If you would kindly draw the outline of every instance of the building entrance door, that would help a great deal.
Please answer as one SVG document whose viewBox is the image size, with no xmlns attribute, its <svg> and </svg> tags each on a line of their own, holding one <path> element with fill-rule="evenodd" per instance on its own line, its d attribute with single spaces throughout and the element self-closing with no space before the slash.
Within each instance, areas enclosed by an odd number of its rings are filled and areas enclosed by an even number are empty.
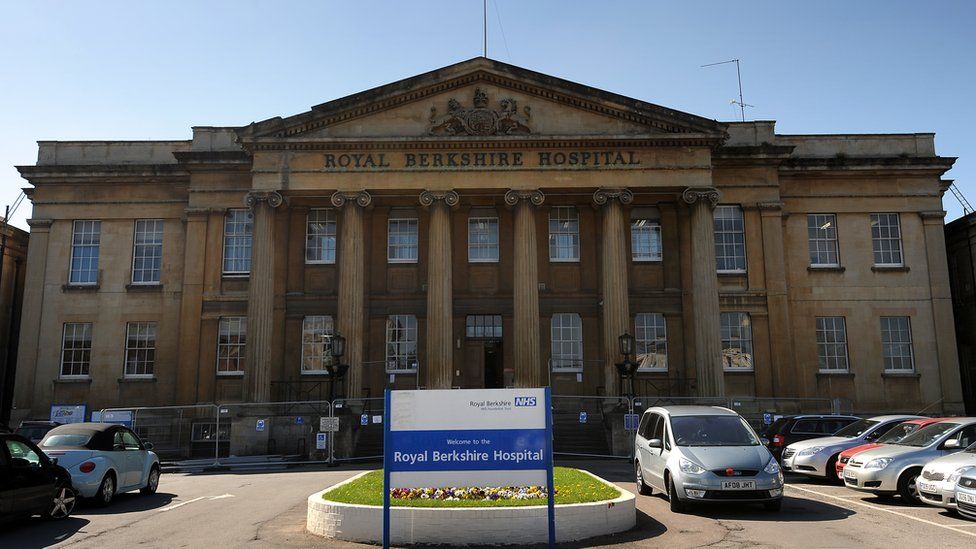
<svg viewBox="0 0 976 549">
<path fill-rule="evenodd" d="M 502 356 L 501 341 L 492 341 L 484 341 L 484 388 L 504 388 L 504 371 L 502 363 Z"/>
<path fill-rule="evenodd" d="M 464 362 L 457 370 L 455 386 L 463 388 L 504 388 L 504 375 L 502 345 L 502 323 L 500 315 L 469 315 L 466 319 L 465 341 L 463 354 Z"/>
</svg>

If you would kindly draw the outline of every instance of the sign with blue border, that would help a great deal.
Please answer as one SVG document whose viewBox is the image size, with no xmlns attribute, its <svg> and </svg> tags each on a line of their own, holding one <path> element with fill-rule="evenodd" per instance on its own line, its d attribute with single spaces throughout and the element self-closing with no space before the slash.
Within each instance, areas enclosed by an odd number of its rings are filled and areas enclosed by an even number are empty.
<svg viewBox="0 0 976 549">
<path fill-rule="evenodd" d="M 439 390 L 386 391 L 384 415 L 384 480 L 383 547 L 390 547 L 390 492 L 393 488 L 545 485 L 548 490 L 548 532 L 550 548 L 555 546 L 551 393 L 549 388 L 529 389 Z"/>
<path fill-rule="evenodd" d="M 50 410 L 50 421 L 64 424 L 85 422 L 87 406 L 82 404 L 80 405 L 51 405 Z"/>
</svg>

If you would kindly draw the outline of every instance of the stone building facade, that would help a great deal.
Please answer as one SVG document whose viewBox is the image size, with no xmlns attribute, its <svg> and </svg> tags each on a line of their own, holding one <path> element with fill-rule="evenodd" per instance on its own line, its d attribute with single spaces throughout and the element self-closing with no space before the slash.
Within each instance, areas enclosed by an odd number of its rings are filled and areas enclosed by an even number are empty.
<svg viewBox="0 0 976 549">
<path fill-rule="evenodd" d="M 26 274 L 26 260 L 29 237 L 27 232 L 9 225 L 4 220 L 0 222 L 0 424 L 6 425 L 10 419 L 9 414 L 13 403 L 20 319 Z"/>
<path fill-rule="evenodd" d="M 335 331 L 347 339 L 341 362 L 350 366 L 338 392 L 347 396 L 379 396 L 384 388 L 552 386 L 557 394 L 612 395 L 622 391 L 614 363 L 619 362 L 618 335 L 636 335 L 636 392 L 651 395 L 741 395 L 844 398 L 861 411 L 957 411 L 962 405 L 943 231 L 942 176 L 955 160 L 936 155 L 933 134 L 863 135 L 777 135 L 772 122 L 721 123 L 483 58 L 478 58 L 313 107 L 308 113 L 235 127 L 194 127 L 192 140 L 139 142 L 40 142 L 37 165 L 22 167 L 34 206 L 14 414 L 45 416 L 51 403 L 119 406 L 297 399 L 318 396 L 327 382 Z"/>
</svg>

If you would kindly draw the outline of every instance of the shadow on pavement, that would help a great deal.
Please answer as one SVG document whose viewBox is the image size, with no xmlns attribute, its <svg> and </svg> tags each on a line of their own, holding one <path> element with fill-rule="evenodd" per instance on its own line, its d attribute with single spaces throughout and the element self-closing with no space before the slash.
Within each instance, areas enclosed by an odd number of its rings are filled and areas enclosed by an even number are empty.
<svg viewBox="0 0 976 549">
<path fill-rule="evenodd" d="M 91 522 L 82 518 L 72 516 L 58 521 L 52 521 L 37 517 L 21 520 L 0 526 L 0 544 L 4 547 L 15 547 L 19 549 L 32 549 L 49 547 L 65 541 Z"/>
<path fill-rule="evenodd" d="M 160 508 L 170 504 L 177 495 L 169 493 L 160 492 L 150 495 L 143 495 L 137 492 L 117 494 L 111 503 L 105 507 L 100 507 L 89 500 L 81 499 L 80 504 L 76 507 L 75 514 L 94 515 L 111 515 L 143 511 Z"/>
</svg>

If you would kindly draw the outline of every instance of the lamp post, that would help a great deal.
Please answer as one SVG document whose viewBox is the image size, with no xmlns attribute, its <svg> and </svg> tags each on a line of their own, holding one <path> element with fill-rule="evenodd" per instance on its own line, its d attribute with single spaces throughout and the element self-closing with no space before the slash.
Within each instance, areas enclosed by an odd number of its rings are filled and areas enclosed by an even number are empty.
<svg viewBox="0 0 976 549">
<path fill-rule="evenodd" d="M 335 386 L 337 382 L 341 382 L 344 376 L 349 369 L 349 365 L 341 363 L 341 359 L 344 354 L 345 346 L 345 338 L 337 332 L 331 336 L 331 346 L 330 350 L 333 360 L 326 364 L 326 368 L 329 373 L 330 379 L 329 399 L 331 403 L 335 398 Z"/>
<path fill-rule="evenodd" d="M 630 359 L 630 355 L 634 353 L 635 337 L 626 332 L 618 337 L 619 351 L 624 357 L 623 361 L 615 364 L 621 377 L 621 385 L 623 385 L 623 380 L 629 379 L 630 381 L 627 394 L 630 398 L 634 398 L 634 376 L 640 364 Z"/>
</svg>

